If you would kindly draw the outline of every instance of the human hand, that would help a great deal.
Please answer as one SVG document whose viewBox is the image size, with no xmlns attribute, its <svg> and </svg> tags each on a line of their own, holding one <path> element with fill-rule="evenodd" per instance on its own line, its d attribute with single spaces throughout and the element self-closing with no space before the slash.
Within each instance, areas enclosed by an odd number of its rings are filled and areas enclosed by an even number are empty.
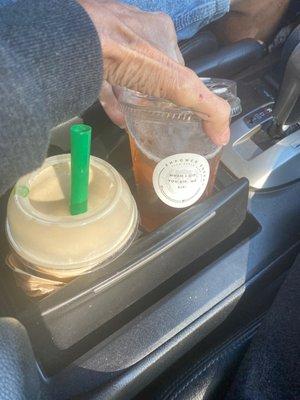
<svg viewBox="0 0 300 400">
<path fill-rule="evenodd" d="M 184 61 L 178 46 L 176 33 L 174 25 L 171 19 L 167 14 L 156 12 L 144 12 L 135 7 L 123 5 L 120 10 L 120 4 L 113 1 L 109 1 L 110 4 L 114 4 L 118 13 L 122 12 L 124 18 L 124 11 L 127 19 L 125 20 L 134 32 L 175 61 L 183 65 L 184 65 Z M 125 118 L 118 99 L 119 99 L 120 91 L 118 87 L 112 87 L 106 80 L 102 86 L 99 100 L 107 114 L 114 123 L 122 128 L 125 128 Z"/>
<path fill-rule="evenodd" d="M 182 65 L 182 59 L 177 44 L 175 31 L 171 19 L 163 14 L 159 13 L 145 13 L 136 8 L 109 0 L 79 0 L 80 4 L 84 7 L 94 24 L 100 38 L 104 63 L 104 79 L 109 85 L 125 87 L 149 95 L 167 99 L 180 106 L 191 108 L 202 118 L 204 131 L 217 145 L 225 145 L 229 139 L 229 125 L 230 107 L 228 103 L 208 90 L 207 88 L 194 72 Z M 105 83 L 101 101 L 106 101 L 106 110 L 109 114 L 106 97 L 114 90 Z M 119 114 L 119 122 L 123 123 L 122 114 Z"/>
</svg>

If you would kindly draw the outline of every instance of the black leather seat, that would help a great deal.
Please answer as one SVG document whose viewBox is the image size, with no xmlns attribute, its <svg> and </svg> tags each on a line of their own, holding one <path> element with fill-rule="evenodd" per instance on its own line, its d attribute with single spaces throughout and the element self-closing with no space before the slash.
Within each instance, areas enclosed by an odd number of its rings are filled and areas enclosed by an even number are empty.
<svg viewBox="0 0 300 400">
<path fill-rule="evenodd" d="M 241 360 L 243 357 L 252 339 L 261 323 L 262 316 L 241 329 L 217 346 L 212 346 L 210 350 L 204 351 L 207 344 L 205 342 L 200 346 L 184 357 L 139 395 L 135 400 L 219 400 L 223 400 L 231 384 Z"/>
<path fill-rule="evenodd" d="M 193 70 L 200 76 L 216 77 L 225 78 L 229 78 L 242 71 L 248 67 L 253 65 L 267 53 L 266 45 L 253 39 L 245 39 L 226 46 L 220 46 L 215 36 L 209 31 L 200 31 L 192 38 L 181 42 L 179 46 L 185 60 L 186 65 Z"/>
<path fill-rule="evenodd" d="M 33 400 L 35 399 L 44 400 L 48 399 L 46 388 L 42 381 L 32 349 L 30 341 L 27 332 L 22 324 L 14 318 L 0 318 L 0 369 L 1 373 L 0 382 L 0 400 L 11 400 L 16 399 Z"/>
<path fill-rule="evenodd" d="M 228 389 L 239 364 L 251 340 L 260 324 L 261 319 L 257 319 L 246 327 L 204 356 L 200 358 L 201 349 L 193 352 L 193 358 L 189 355 L 182 360 L 180 366 L 176 365 L 168 373 L 168 377 L 164 376 L 138 397 L 139 400 L 173 400 L 177 399 L 184 400 L 211 400 L 224 399 L 225 394 Z M 51 399 L 50 393 L 38 370 L 26 330 L 17 320 L 10 318 L 1 318 L 0 323 L 0 340 L 1 388 L 0 399 L 37 399 L 42 400 Z"/>
</svg>

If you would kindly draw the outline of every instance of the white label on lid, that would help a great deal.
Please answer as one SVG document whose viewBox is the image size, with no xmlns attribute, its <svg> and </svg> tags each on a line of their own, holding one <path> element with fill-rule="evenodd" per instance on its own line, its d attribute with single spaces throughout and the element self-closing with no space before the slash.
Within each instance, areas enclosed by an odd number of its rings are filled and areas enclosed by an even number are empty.
<svg viewBox="0 0 300 400">
<path fill-rule="evenodd" d="M 158 197 L 166 204 L 175 208 L 184 208 L 192 205 L 201 197 L 205 190 L 209 181 L 210 169 L 209 163 L 203 156 L 192 153 L 182 153 L 180 154 L 172 155 L 160 161 L 156 166 L 153 173 L 153 186 Z"/>
</svg>

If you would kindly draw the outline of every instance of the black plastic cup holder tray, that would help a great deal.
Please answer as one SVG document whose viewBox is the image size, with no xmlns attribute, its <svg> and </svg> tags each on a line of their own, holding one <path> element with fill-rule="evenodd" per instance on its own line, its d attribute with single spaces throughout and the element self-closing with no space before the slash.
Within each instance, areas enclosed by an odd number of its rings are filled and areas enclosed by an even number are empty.
<svg viewBox="0 0 300 400">
<path fill-rule="evenodd" d="M 217 193 L 205 201 L 192 207 L 155 231 L 136 240 L 130 248 L 115 261 L 94 272 L 77 278 L 58 291 L 39 301 L 32 301 L 16 287 L 12 274 L 7 269 L 2 268 L 2 292 L 0 296 L 3 300 L 3 309 L 9 310 L 3 314 L 15 316 L 23 322 L 29 333 L 36 352 L 46 370 L 56 369 L 55 365 L 60 363 L 60 352 L 67 353 L 72 348 L 80 346 L 87 347 L 93 345 L 89 338 L 95 332 L 104 331 L 114 321 L 113 327 L 117 327 L 119 321 L 127 322 L 129 317 L 123 316 L 140 303 L 143 312 L 144 299 L 177 274 L 183 272 L 196 260 L 201 258 L 234 233 L 241 226 L 247 214 L 248 184 L 246 178 L 235 182 L 227 176 L 225 188 L 223 182 L 219 188 L 217 180 Z M 125 151 L 128 147 L 128 137 L 121 134 L 116 153 L 128 154 L 118 167 L 131 182 L 132 179 L 129 167 L 131 154 Z M 3 230 L 5 215 L 5 198 L 0 203 L 1 220 L 0 257 L 5 253 L 5 236 Z M 58 354 L 52 360 L 49 356 L 49 349 Z M 94 151 L 100 153 L 96 145 Z M 205 267 L 200 262 L 199 269 Z M 114 163 L 114 159 L 108 161 Z"/>
<path fill-rule="evenodd" d="M 118 329 L 118 325 L 126 323 L 134 307 L 141 307 L 138 311 L 142 312 L 147 303 L 144 299 L 156 291 L 165 283 L 174 278 L 180 273 L 184 273 L 195 260 L 202 260 L 197 266 L 199 270 L 207 265 L 203 260 L 209 252 L 214 252 L 214 248 L 232 236 L 243 223 L 248 214 L 247 221 L 252 219 L 247 212 L 248 182 L 245 178 L 234 182 L 227 176 L 225 188 L 223 175 L 221 187 L 217 185 L 217 193 L 203 202 L 190 208 L 153 232 L 136 240 L 130 248 L 116 260 L 102 268 L 91 273 L 77 278 L 58 291 L 39 301 L 32 301 L 16 287 L 12 274 L 6 269 L 2 267 L 2 291 L 1 295 L 4 299 L 4 305 L 9 311 L 3 314 L 15 316 L 26 326 L 39 360 L 46 371 L 56 371 L 59 365 L 63 366 L 70 357 L 68 356 L 76 348 L 87 350 L 92 347 L 94 341 L 89 339 L 97 332 L 101 331 L 101 335 L 97 334 L 96 342 L 110 334 L 112 329 Z M 5 252 L 4 232 L 2 232 L 0 244 L 2 256 Z M 5 205 L 3 200 L 1 207 L 1 224 L 3 227 Z M 67 355 L 64 360 L 62 354 Z"/>
<path fill-rule="evenodd" d="M 247 212 L 248 184 L 247 179 L 241 179 L 227 187 L 202 203 L 192 207 L 153 232 L 137 240 L 124 254 L 107 266 L 92 273 L 77 278 L 61 289 L 28 308 L 20 318 L 30 330 L 34 329 L 34 321 L 47 331 L 48 335 L 55 347 L 63 351 L 73 346 L 80 341 L 149 293 L 235 232 L 244 220 Z M 35 318 L 38 307 L 39 321 Z"/>
<path fill-rule="evenodd" d="M 39 362 L 46 373 L 51 374 L 63 367 L 104 339 L 150 305 L 152 294 L 180 274 L 184 274 L 197 259 L 197 271 L 207 266 L 214 249 L 220 248 L 240 227 L 247 225 L 246 231 L 239 236 L 238 241 L 248 236 L 253 224 L 251 215 L 247 213 L 248 183 L 247 179 L 240 179 L 219 190 L 216 194 L 205 201 L 190 208 L 153 232 L 136 240 L 130 248 L 116 260 L 99 270 L 77 278 L 58 291 L 39 301 L 32 301 L 15 286 L 13 276 L 8 270 L 2 269 L 3 295 L 9 311 L 8 315 L 16 316 L 27 328 Z"/>
</svg>

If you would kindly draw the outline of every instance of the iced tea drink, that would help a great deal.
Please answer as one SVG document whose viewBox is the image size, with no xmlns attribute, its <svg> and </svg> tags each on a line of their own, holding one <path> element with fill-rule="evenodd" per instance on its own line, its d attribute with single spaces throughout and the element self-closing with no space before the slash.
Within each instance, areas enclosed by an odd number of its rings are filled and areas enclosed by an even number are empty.
<svg viewBox="0 0 300 400">
<path fill-rule="evenodd" d="M 136 193 L 142 226 L 146 231 L 150 231 L 165 223 L 191 205 L 206 198 L 213 192 L 214 185 L 221 154 L 221 148 L 216 146 L 203 132 L 201 118 L 190 109 L 179 107 L 168 101 L 144 95 L 124 88 L 120 98 L 123 108 L 130 141 L 134 174 L 136 185 Z M 240 101 L 236 94 L 236 84 L 232 81 L 206 78 L 202 81 L 215 93 L 230 103 L 233 117 L 242 111 Z"/>
<path fill-rule="evenodd" d="M 144 230 L 149 232 L 164 224 L 182 212 L 186 208 L 174 208 L 166 204 L 160 199 L 155 191 L 153 184 L 153 175 L 155 168 L 159 161 L 152 158 L 141 150 L 132 138 L 129 135 L 130 141 L 131 153 L 132 157 L 133 169 L 136 187 L 136 200 L 139 208 L 141 224 Z M 221 156 L 221 151 L 217 151 L 208 161 L 210 168 L 210 175 L 208 183 L 204 192 L 199 199 L 198 202 L 203 200 L 211 195 L 213 191 L 216 176 Z"/>
</svg>

